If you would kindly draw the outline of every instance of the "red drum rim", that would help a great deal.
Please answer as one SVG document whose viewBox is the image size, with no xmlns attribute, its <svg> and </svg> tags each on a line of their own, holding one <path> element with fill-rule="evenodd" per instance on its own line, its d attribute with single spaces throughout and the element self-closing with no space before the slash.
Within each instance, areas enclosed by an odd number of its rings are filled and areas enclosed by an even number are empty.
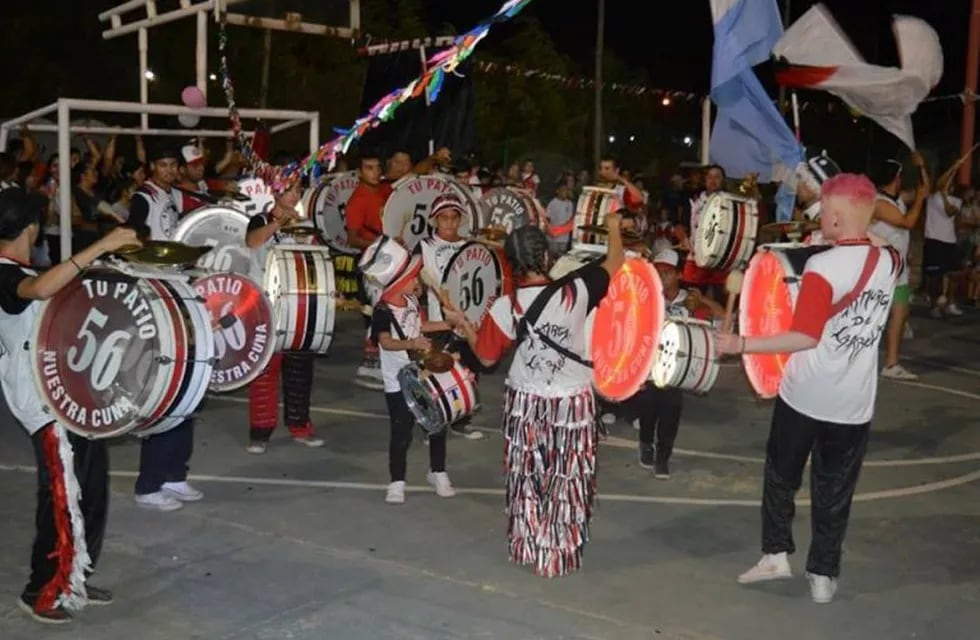
<svg viewBox="0 0 980 640">
<path fill-rule="evenodd" d="M 627 260 L 611 279 L 607 293 L 595 311 L 591 340 L 594 386 L 603 397 L 613 401 L 622 401 L 634 395 L 649 377 L 656 355 L 665 314 L 665 304 L 661 280 L 654 267 L 645 260 L 634 258 Z"/>
<path fill-rule="evenodd" d="M 776 251 L 760 250 L 751 260 L 744 277 L 739 310 L 739 325 L 741 335 L 745 337 L 757 337 L 773 335 L 790 330 L 794 309 L 793 298 L 789 286 L 785 280 L 788 275 L 784 262 Z M 742 354 L 745 373 L 751 386 L 757 395 L 764 399 L 773 399 L 777 394 L 789 354 Z"/>
</svg>

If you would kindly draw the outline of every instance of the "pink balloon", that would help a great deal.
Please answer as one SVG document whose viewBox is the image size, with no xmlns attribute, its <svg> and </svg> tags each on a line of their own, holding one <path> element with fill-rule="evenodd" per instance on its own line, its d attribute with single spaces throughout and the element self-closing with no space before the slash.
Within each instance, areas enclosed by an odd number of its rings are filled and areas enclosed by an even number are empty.
<svg viewBox="0 0 980 640">
<path fill-rule="evenodd" d="M 193 108 L 202 108 L 206 106 L 206 99 L 202 91 L 196 86 L 188 86 L 183 89 L 181 96 L 183 104 L 188 107 Z"/>
</svg>

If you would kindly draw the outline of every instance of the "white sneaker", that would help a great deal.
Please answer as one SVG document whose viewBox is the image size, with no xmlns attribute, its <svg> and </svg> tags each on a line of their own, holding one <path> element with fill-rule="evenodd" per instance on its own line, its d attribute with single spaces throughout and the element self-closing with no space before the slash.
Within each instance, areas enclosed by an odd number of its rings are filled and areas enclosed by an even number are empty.
<svg viewBox="0 0 980 640">
<path fill-rule="evenodd" d="M 738 576 L 737 581 L 741 584 L 749 584 L 780 579 L 792 578 L 792 572 L 788 560 L 787 553 L 783 552 L 775 554 L 765 554 L 758 563 L 747 571 Z"/>
<path fill-rule="evenodd" d="M 826 604 L 831 603 L 838 587 L 838 583 L 836 578 L 810 573 L 806 574 L 809 581 L 812 600 L 818 604 Z"/>
<path fill-rule="evenodd" d="M 955 316 L 962 316 L 963 312 L 955 303 L 951 303 L 945 308 L 945 312 L 950 315 Z"/>
<path fill-rule="evenodd" d="M 385 500 L 389 504 L 404 504 L 405 500 L 405 481 L 397 481 L 395 482 L 391 482 L 388 487 Z"/>
<path fill-rule="evenodd" d="M 895 380 L 914 381 L 918 380 L 919 376 L 909 371 L 899 364 L 886 367 L 880 372 L 882 377 Z"/>
<path fill-rule="evenodd" d="M 639 431 L 640 429 L 640 423 L 639 419 L 634 419 L 632 422 L 633 429 Z"/>
<path fill-rule="evenodd" d="M 612 425 L 616 423 L 616 418 L 615 414 L 609 413 L 604 413 L 601 417 L 602 423 L 606 425 Z"/>
<path fill-rule="evenodd" d="M 261 455 L 266 453 L 267 447 L 267 443 L 258 441 L 250 442 L 246 449 L 247 453 L 254 455 Z"/>
<path fill-rule="evenodd" d="M 484 433 L 480 431 L 473 429 L 471 425 L 452 425 L 449 430 L 452 434 L 463 437 L 470 440 L 478 440 L 484 438 Z"/>
<path fill-rule="evenodd" d="M 182 503 L 178 500 L 169 494 L 160 491 L 149 494 L 136 494 L 135 499 L 137 505 L 143 508 L 164 512 L 174 511 L 182 508 Z"/>
<path fill-rule="evenodd" d="M 313 436 L 304 436 L 302 437 L 294 437 L 293 440 L 295 443 L 300 444 L 312 448 L 316 448 L 323 447 L 325 443 L 323 439 Z"/>
<path fill-rule="evenodd" d="M 180 482 L 172 482 L 164 483 L 161 488 L 162 492 L 182 502 L 193 502 L 202 500 L 205 494 L 190 485 L 185 481 Z"/>
<path fill-rule="evenodd" d="M 434 487 L 436 494 L 440 497 L 447 498 L 454 497 L 456 493 L 446 472 L 433 472 L 429 471 L 427 475 L 427 482 Z"/>
</svg>

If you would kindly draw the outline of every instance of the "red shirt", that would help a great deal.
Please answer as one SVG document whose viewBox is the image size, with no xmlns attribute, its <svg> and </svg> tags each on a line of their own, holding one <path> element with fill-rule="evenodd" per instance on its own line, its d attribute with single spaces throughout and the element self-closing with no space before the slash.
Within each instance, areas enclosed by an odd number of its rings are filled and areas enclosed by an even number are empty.
<svg viewBox="0 0 980 640">
<path fill-rule="evenodd" d="M 391 183 L 383 183 L 376 187 L 361 183 L 350 196 L 345 209 L 346 226 L 349 237 L 355 235 L 365 240 L 372 241 L 382 234 L 382 212 L 387 201 L 392 192 Z"/>
</svg>

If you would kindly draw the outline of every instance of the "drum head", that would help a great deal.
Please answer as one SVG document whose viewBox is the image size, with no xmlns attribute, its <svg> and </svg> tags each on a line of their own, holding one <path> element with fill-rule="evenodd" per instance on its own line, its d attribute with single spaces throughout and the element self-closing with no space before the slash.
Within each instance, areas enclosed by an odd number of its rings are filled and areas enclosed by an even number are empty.
<svg viewBox="0 0 980 640">
<path fill-rule="evenodd" d="M 441 433 L 446 427 L 440 407 L 422 378 L 422 371 L 415 365 L 407 365 L 398 372 L 398 378 L 402 393 L 409 408 L 416 420 L 425 432 L 433 434 Z"/>
<path fill-rule="evenodd" d="M 72 282 L 44 305 L 32 344 L 35 380 L 38 392 L 54 418 L 75 433 L 92 438 L 104 438 L 121 435 L 146 423 L 147 417 L 158 416 L 160 408 L 173 405 L 183 381 L 187 357 L 186 326 L 182 317 L 173 314 L 149 281 L 110 271 L 91 271 Z"/>
<path fill-rule="evenodd" d="M 606 295 L 595 312 L 591 343 L 595 389 L 604 397 L 613 401 L 622 401 L 634 395 L 649 377 L 655 359 L 665 314 L 665 304 L 661 281 L 654 267 L 648 261 L 633 258 L 628 260 L 612 278 Z"/>
<path fill-rule="evenodd" d="M 685 350 L 684 340 L 686 333 L 682 333 L 681 328 L 676 322 L 668 321 L 663 326 L 659 340 L 657 357 L 651 375 L 651 379 L 657 387 L 664 388 L 671 384 L 675 377 L 679 364 L 678 354 Z"/>
<path fill-rule="evenodd" d="M 537 217 L 533 201 L 522 193 L 514 189 L 506 187 L 497 187 L 490 190 L 481 197 L 480 204 L 481 217 L 480 222 L 481 227 L 490 227 L 502 229 L 508 234 L 518 228 L 531 224 Z"/>
<path fill-rule="evenodd" d="M 183 218 L 177 226 L 173 240 L 192 246 L 207 246 L 215 248 L 203 255 L 196 264 L 198 268 L 213 272 L 229 272 L 243 274 L 248 274 L 251 268 L 251 251 L 246 248 L 244 244 L 250 217 L 243 212 L 229 206 L 216 205 L 204 207 L 196 210 Z"/>
<path fill-rule="evenodd" d="M 324 239 L 330 247 L 346 253 L 357 253 L 357 250 L 350 248 L 347 242 L 346 221 L 346 205 L 359 183 L 356 171 L 331 175 L 328 183 L 317 188 L 316 196 L 311 199 L 311 209 L 308 213 Z"/>
<path fill-rule="evenodd" d="M 265 211 L 274 205 L 274 196 L 271 187 L 261 178 L 255 177 L 241 180 L 237 183 L 239 195 L 248 199 L 246 200 L 237 200 L 233 201 L 235 207 L 241 209 L 244 213 L 250 217 L 254 215 Z"/>
<path fill-rule="evenodd" d="M 795 305 L 795 293 L 790 289 L 796 287 L 795 282 L 787 283 L 785 279 L 794 275 L 777 251 L 761 250 L 753 257 L 745 274 L 741 295 L 739 314 L 740 334 L 746 337 L 769 336 L 788 331 L 791 327 Z M 751 386 L 760 397 L 770 399 L 777 395 L 785 366 L 789 358 L 789 354 L 743 354 L 744 369 Z"/>
<path fill-rule="evenodd" d="M 452 304 L 463 313 L 469 321 L 478 325 L 495 301 L 503 292 L 505 278 L 504 267 L 495 251 L 482 243 L 472 241 L 463 245 L 450 260 L 443 275 L 442 283 L 447 291 Z"/>
<path fill-rule="evenodd" d="M 203 299 L 210 318 L 209 326 L 214 330 L 215 360 L 209 386 L 212 391 L 223 392 L 234 390 L 248 385 L 266 368 L 275 351 L 274 325 L 272 308 L 264 293 L 256 283 L 249 278 L 235 274 L 213 274 L 194 283 L 194 290 Z"/>
<path fill-rule="evenodd" d="M 432 202 L 442 194 L 451 193 L 460 197 L 464 203 L 470 202 L 462 191 L 462 185 L 450 178 L 437 175 L 426 175 L 422 176 L 407 176 L 395 183 L 393 191 L 386 204 L 383 213 L 383 233 L 389 237 L 401 239 L 407 249 L 411 252 L 421 240 L 429 235 L 429 213 Z M 460 222 L 459 234 L 465 237 L 471 235 L 475 211 L 469 210 Z"/>
</svg>

